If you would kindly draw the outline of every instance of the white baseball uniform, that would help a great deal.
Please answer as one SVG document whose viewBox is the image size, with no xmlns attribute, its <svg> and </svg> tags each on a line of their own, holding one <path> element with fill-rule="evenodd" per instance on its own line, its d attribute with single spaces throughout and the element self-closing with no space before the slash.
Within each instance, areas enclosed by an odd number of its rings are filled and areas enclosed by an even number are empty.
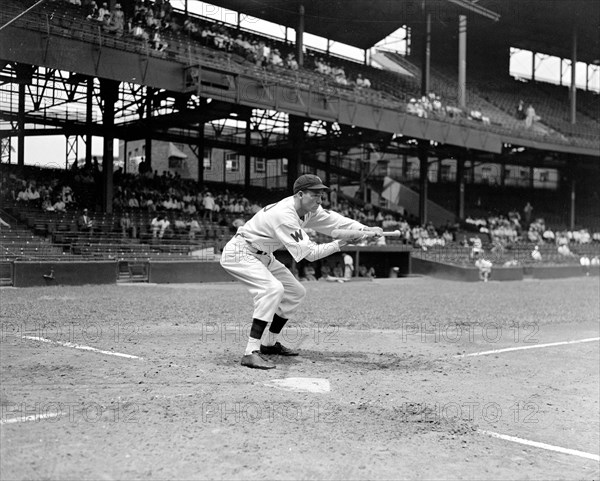
<svg viewBox="0 0 600 481">
<path fill-rule="evenodd" d="M 236 234 L 225 246 L 220 262 L 224 269 L 247 287 L 254 298 L 254 311 L 253 318 L 270 322 L 275 314 L 287 320 L 295 312 L 305 295 L 305 288 L 273 254 L 278 248 L 285 247 L 296 261 L 305 260 L 314 261 L 340 251 L 339 241 L 321 244 L 312 242 L 304 229 L 309 228 L 323 234 L 330 235 L 333 229 L 364 229 L 365 225 L 319 206 L 315 213 L 309 212 L 303 218 L 299 217 L 294 204 L 294 196 L 289 196 L 274 204 L 268 205 L 255 214 L 244 226 L 239 227 Z"/>
</svg>

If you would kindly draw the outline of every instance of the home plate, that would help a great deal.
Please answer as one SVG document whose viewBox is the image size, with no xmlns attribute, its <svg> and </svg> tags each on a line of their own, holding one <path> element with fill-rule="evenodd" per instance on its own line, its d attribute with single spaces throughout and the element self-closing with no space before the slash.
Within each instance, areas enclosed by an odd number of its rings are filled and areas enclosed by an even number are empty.
<svg viewBox="0 0 600 481">
<path fill-rule="evenodd" d="M 324 393 L 330 391 L 330 384 L 328 379 L 318 378 L 303 378 L 293 377 L 291 378 L 277 379 L 264 382 L 265 386 L 278 388 L 287 391 L 303 392 Z"/>
</svg>

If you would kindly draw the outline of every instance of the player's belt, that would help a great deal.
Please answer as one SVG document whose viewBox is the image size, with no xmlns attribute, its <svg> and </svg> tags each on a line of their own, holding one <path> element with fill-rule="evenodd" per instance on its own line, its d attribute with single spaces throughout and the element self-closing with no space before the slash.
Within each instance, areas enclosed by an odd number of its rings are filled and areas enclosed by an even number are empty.
<svg viewBox="0 0 600 481">
<path fill-rule="evenodd" d="M 268 255 L 268 253 L 264 251 L 259 250 L 252 246 L 249 240 L 245 239 L 242 234 L 238 233 L 234 235 L 236 237 L 238 236 L 243 238 L 245 241 L 247 245 L 249 251 L 255 254 L 260 255 Z"/>
</svg>

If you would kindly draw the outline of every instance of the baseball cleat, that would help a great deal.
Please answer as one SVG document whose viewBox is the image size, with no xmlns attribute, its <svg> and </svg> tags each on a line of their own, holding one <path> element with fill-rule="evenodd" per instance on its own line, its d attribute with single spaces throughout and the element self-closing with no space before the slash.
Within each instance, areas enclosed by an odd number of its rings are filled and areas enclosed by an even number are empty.
<svg viewBox="0 0 600 481">
<path fill-rule="evenodd" d="M 278 342 L 276 342 L 274 346 L 270 346 L 260 345 L 260 352 L 263 354 L 273 355 L 290 356 L 298 356 L 300 352 L 287 348 Z"/>
<path fill-rule="evenodd" d="M 272 369 L 277 366 L 271 361 L 265 358 L 261 355 L 259 351 L 254 351 L 248 355 L 244 355 L 241 360 L 241 365 L 252 368 L 259 369 Z"/>
</svg>

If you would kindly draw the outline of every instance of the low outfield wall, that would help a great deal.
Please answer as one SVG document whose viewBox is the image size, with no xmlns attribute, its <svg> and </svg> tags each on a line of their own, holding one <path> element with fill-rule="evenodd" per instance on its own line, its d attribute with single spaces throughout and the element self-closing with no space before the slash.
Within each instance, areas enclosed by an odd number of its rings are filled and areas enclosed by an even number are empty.
<svg viewBox="0 0 600 481">
<path fill-rule="evenodd" d="M 471 282 L 478 282 L 480 281 L 478 268 L 472 267 L 463 267 L 437 262 L 421 259 L 413 256 L 411 265 L 412 265 L 412 274 L 419 274 L 444 279 Z"/>
<path fill-rule="evenodd" d="M 573 277 L 581 277 L 588 274 L 597 276 L 600 275 L 600 267 L 591 267 L 587 269 L 577 265 L 565 265 L 561 266 L 537 266 L 515 267 L 493 267 L 491 273 L 490 280 L 495 281 L 515 281 L 522 280 L 526 277 L 530 277 L 536 279 L 555 279 Z M 413 273 L 445 279 L 472 282 L 480 281 L 478 268 L 472 267 L 464 267 L 416 258 L 412 258 L 412 269 Z"/>
<path fill-rule="evenodd" d="M 59 285 L 116 284 L 118 279 L 154 283 L 201 283 L 234 281 L 233 277 L 226 273 L 217 261 L 170 261 L 136 262 L 143 272 L 139 275 L 133 271 L 129 278 L 123 276 L 120 267 L 127 271 L 127 266 L 119 266 L 124 262 L 110 261 L 70 262 L 42 262 L 16 261 L 3 267 L 3 273 L 7 275 L 12 273 L 12 286 L 17 287 L 25 287 Z M 369 246 L 343 250 L 354 256 L 355 266 L 362 264 L 375 268 L 377 278 L 398 277 L 416 274 L 466 282 L 480 282 L 479 271 L 474 267 L 464 267 L 411 257 L 409 251 Z M 536 279 L 552 279 L 584 276 L 588 273 L 595 276 L 600 275 L 599 266 L 586 268 L 575 265 L 556 266 L 493 267 L 490 279 L 494 281 L 510 281 L 521 280 L 525 277 Z M 288 252 L 276 252 L 277 258 L 288 266 L 293 261 Z M 331 260 L 341 262 L 341 253 L 332 256 Z M 2 285 L 11 285 L 10 278 L 3 278 Z"/>
<path fill-rule="evenodd" d="M 596 266 L 585 268 L 581 266 L 573 265 L 569 265 L 565 266 L 533 266 L 531 269 L 531 274 L 534 279 L 552 279 L 585 276 L 587 272 L 591 275 L 600 275 L 600 267 Z"/>
<path fill-rule="evenodd" d="M 214 262 L 195 262 L 191 261 L 173 262 L 150 262 L 149 271 L 149 283 L 194 283 L 217 282 L 233 281 L 235 279 L 223 269 L 218 261 Z"/>
<path fill-rule="evenodd" d="M 15 261 L 13 267 L 13 287 L 22 287 L 65 285 L 108 284 L 115 284 L 117 280 L 117 261 L 67 262 L 35 262 Z"/>
</svg>

